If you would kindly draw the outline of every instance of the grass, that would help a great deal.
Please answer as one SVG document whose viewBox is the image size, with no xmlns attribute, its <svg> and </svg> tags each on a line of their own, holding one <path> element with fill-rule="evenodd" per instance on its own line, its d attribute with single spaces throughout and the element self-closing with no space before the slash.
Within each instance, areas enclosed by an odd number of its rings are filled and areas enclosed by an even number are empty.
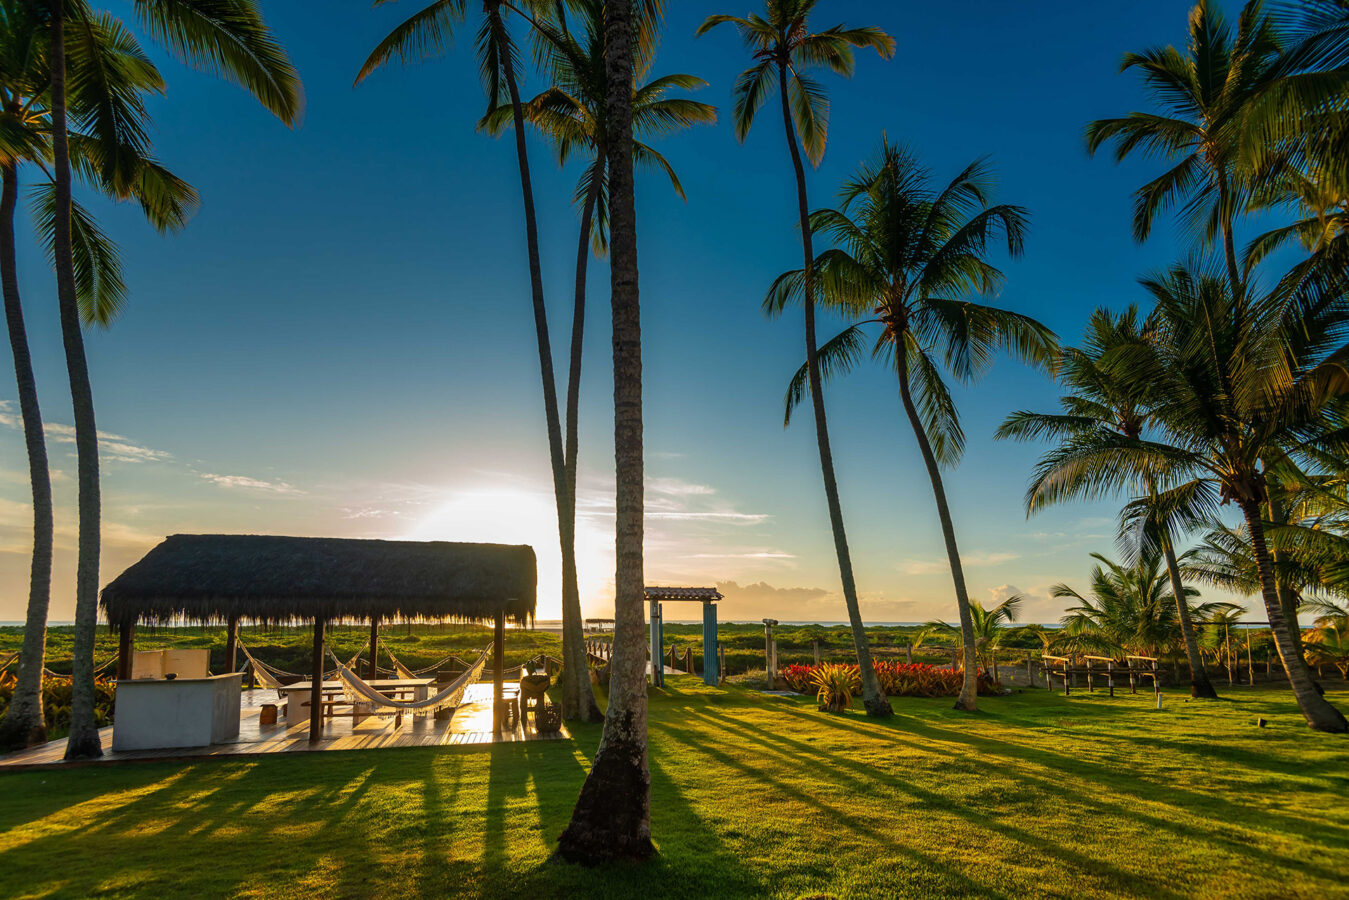
<svg viewBox="0 0 1349 900">
<path fill-rule="evenodd" d="M 1309 732 L 1285 690 L 1230 690 L 1231 700 L 1183 703 L 1177 694 L 1157 713 L 1150 696 L 1058 695 L 1031 691 L 983 701 L 975 717 L 954 712 L 947 701 L 904 699 L 890 722 L 819 713 L 809 700 L 708 687 L 680 676 L 651 695 L 652 828 L 661 853 L 650 865 L 591 871 L 546 863 L 598 743 L 598 726 L 576 727 L 576 741 L 500 745 L 489 749 L 418 749 L 280 756 L 251 761 L 148 764 L 0 775 L 0 897 L 507 897 L 880 897 L 1349 897 L 1349 739 Z M 1349 707 L 1349 692 L 1333 698 Z"/>
</svg>

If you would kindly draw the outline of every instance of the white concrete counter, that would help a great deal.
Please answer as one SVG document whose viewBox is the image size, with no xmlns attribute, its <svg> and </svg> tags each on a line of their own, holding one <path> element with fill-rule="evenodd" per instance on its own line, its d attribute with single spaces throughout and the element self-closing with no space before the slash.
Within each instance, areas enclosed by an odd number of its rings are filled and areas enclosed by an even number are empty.
<svg viewBox="0 0 1349 900">
<path fill-rule="evenodd" d="M 113 736 L 114 751 L 198 747 L 233 740 L 239 736 L 242 672 L 200 678 L 118 680 L 117 684 Z"/>
</svg>

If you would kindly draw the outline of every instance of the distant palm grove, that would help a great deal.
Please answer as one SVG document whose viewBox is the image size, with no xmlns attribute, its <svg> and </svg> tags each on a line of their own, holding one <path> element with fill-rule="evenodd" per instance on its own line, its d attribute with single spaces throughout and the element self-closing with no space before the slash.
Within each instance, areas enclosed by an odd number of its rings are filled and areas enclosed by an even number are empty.
<svg viewBox="0 0 1349 900">
<path fill-rule="evenodd" d="M 644 554 L 644 467 L 640 179 L 681 196 L 698 192 L 660 148 L 728 119 L 726 166 L 770 168 L 791 195 L 791 268 L 736 302 L 762 309 L 766 328 L 790 329 L 799 355 L 781 375 L 784 396 L 765 397 L 789 427 L 814 429 L 822 499 L 849 627 L 845 666 L 818 665 L 823 630 L 812 634 L 817 665 L 788 684 L 772 682 L 776 648 L 764 653 L 765 687 L 819 692 L 821 717 L 862 704 L 850 727 L 857 741 L 891 726 L 926 683 L 875 652 L 838 484 L 867 476 L 835 465 L 833 447 L 869 439 L 828 422 L 829 399 L 849 390 L 848 374 L 877 366 L 895 404 L 872 412 L 902 424 L 905 444 L 876 449 L 875 461 L 922 483 L 924 502 L 900 513 L 940 534 L 950 576 L 949 611 L 905 641 L 909 655 L 945 641 L 952 664 L 941 689 L 943 730 L 973 729 L 1007 702 L 997 651 L 1013 646 L 1064 659 L 1064 688 L 1075 660 L 1144 658 L 1177 674 L 1193 710 L 1218 707 L 1214 665 L 1233 641 L 1261 647 L 1287 680 L 1279 693 L 1316 733 L 1349 733 L 1343 690 L 1327 692 L 1324 672 L 1349 673 L 1349 4 L 1342 0 L 1197 1 L 1183 45 L 1142 47 L 1120 59 L 1118 77 L 1142 88 L 1143 104 L 1082 125 L 1082 154 L 1146 173 L 1129 207 L 1092 213 L 1129 221 L 1139 244 L 1165 226 L 1186 234 L 1185 255 L 1157 271 L 1139 272 L 1133 303 L 1090 311 L 1081 335 L 1062 335 L 1000 301 L 1007 261 L 1032 252 L 1034 192 L 1004 197 L 996 185 L 997 163 L 974 146 L 961 159 L 926 159 L 905 142 L 903 122 L 869 122 L 872 150 L 839 184 L 823 184 L 815 171 L 830 148 L 830 86 L 853 76 L 859 54 L 885 66 L 906 38 L 850 19 L 858 5 L 818 0 L 717 0 L 691 39 L 748 67 L 729 85 L 661 67 L 666 0 L 397 0 L 407 18 L 348 68 L 356 99 L 378 103 L 367 80 L 382 70 L 472 53 L 486 101 L 474 128 L 510 161 L 509 207 L 523 255 L 516 270 L 497 274 L 517 327 L 531 335 L 529 370 L 543 394 L 537 441 L 547 447 L 559 543 L 536 551 L 561 560 L 561 667 L 555 694 L 566 722 L 598 740 L 564 827 L 546 836 L 557 860 L 592 865 L 652 858 L 661 847 L 651 762 Z M 33 354 L 24 320 L 38 301 L 21 295 L 16 223 L 23 209 L 46 253 L 73 406 L 78 478 L 78 563 L 66 758 L 100 757 L 95 658 L 101 585 L 98 376 L 85 361 L 84 332 L 111 328 L 135 292 L 122 270 L 116 234 L 101 226 L 80 198 L 98 195 L 135 204 L 151 229 L 172 234 L 209 202 L 156 155 L 147 105 L 176 75 L 153 64 L 144 43 L 237 86 L 285 127 L 298 127 L 304 103 L 300 74 L 266 23 L 261 0 L 131 0 L 126 22 L 84 0 L 0 0 L 0 278 L 32 495 L 33 541 L 24 641 L 0 732 L 0 753 L 46 743 L 56 729 L 43 708 L 54 541 L 52 481 Z M 1022 621 L 1023 596 L 986 606 L 970 596 L 959 537 L 978 512 L 952 500 L 967 437 L 957 403 L 997 363 L 1011 361 L 1055 382 L 1056 408 L 1001 410 L 997 439 L 1034 444 L 1039 462 L 1024 474 L 1028 517 L 1060 503 L 1106 500 L 1118 506 L 1114 550 L 1089 556 L 1051 592 L 1067 611 L 1057 627 Z M 588 648 L 578 575 L 578 469 L 584 334 L 598 326 L 612 336 L 615 556 L 612 648 L 600 674 Z M 565 281 L 546 278 L 534 177 L 536 138 L 574 178 Z M 608 315 L 587 293 L 587 272 L 602 259 L 610 281 Z M 773 156 L 730 147 L 753 132 L 773 135 Z M 569 323 L 549 319 L 548 295 L 569 299 Z M 1251 597 L 1252 611 L 1209 594 Z M 445 239 L 471 220 L 447 216 Z M 864 781 L 870 755 L 847 776 Z M 1066 582 L 1090 572 L 1085 592 Z"/>
</svg>

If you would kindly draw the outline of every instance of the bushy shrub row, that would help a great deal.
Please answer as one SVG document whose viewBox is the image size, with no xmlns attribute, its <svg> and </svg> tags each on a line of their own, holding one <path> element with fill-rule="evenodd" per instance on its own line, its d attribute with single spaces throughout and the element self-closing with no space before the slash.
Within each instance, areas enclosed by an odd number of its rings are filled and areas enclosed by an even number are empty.
<svg viewBox="0 0 1349 900">
<path fill-rule="evenodd" d="M 49 735 L 58 735 L 69 731 L 71 709 L 72 684 L 70 678 L 46 677 L 43 684 L 44 715 Z M 100 679 L 95 682 L 95 716 L 98 727 L 104 727 L 113 723 L 115 684 L 112 680 Z M 15 688 L 16 680 L 11 672 L 0 676 L 0 719 L 6 713 Z"/>
<path fill-rule="evenodd" d="M 873 664 L 882 690 L 889 696 L 911 696 L 930 697 L 955 696 L 959 694 L 964 676 L 963 670 L 944 668 L 918 663 L 910 664 L 894 661 L 874 660 Z M 789 665 L 781 668 L 779 674 L 792 690 L 810 694 L 818 689 L 818 685 L 813 679 L 817 670 L 814 665 Z M 999 687 L 985 670 L 980 670 L 977 675 L 978 691 L 981 695 L 997 694 Z M 852 664 L 846 667 L 856 674 L 859 666 Z"/>
</svg>

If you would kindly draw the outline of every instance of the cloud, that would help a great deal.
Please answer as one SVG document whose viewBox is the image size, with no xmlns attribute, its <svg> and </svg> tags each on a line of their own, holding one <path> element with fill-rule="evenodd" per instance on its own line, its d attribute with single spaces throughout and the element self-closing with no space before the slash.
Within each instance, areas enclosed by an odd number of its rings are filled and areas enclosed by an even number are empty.
<svg viewBox="0 0 1349 900">
<path fill-rule="evenodd" d="M 762 549 L 758 550 L 749 549 L 741 551 L 732 551 L 716 553 L 712 552 L 688 554 L 683 558 L 692 559 L 737 559 L 792 560 L 797 558 L 795 554 L 779 551 Z"/>
<path fill-rule="evenodd" d="M 997 565 L 1018 559 L 1020 554 L 1009 552 L 977 552 L 962 555 L 961 560 L 963 566 L 967 568 L 983 568 Z M 949 562 L 944 559 L 934 559 L 932 560 L 910 560 L 899 564 L 899 570 L 908 575 L 925 575 L 949 572 Z"/>
<path fill-rule="evenodd" d="M 783 621 L 838 622 L 847 620 L 846 604 L 841 593 L 820 588 L 800 586 L 778 587 L 762 581 L 743 585 L 732 580 L 716 584 L 725 599 L 718 604 L 721 608 L 720 617 L 724 622 L 774 618 Z M 890 600 L 880 593 L 860 596 L 859 603 L 864 620 L 871 623 L 914 620 L 916 603 L 906 599 Z"/>
<path fill-rule="evenodd" d="M 100 460 L 133 463 L 160 462 L 171 460 L 174 456 L 166 451 L 156 450 L 139 444 L 126 437 L 108 432 L 98 431 Z M 75 444 L 75 430 L 73 426 L 45 421 L 43 429 L 47 439 L 51 443 Z M 13 412 L 13 401 L 0 400 L 0 425 L 19 430 L 23 429 L 21 418 Z"/>
<path fill-rule="evenodd" d="M 201 478 L 226 488 L 256 491 L 277 494 L 301 494 L 305 492 L 285 482 L 277 481 L 266 481 L 246 476 L 234 475 L 225 475 L 210 473 L 202 473 Z"/>
</svg>

